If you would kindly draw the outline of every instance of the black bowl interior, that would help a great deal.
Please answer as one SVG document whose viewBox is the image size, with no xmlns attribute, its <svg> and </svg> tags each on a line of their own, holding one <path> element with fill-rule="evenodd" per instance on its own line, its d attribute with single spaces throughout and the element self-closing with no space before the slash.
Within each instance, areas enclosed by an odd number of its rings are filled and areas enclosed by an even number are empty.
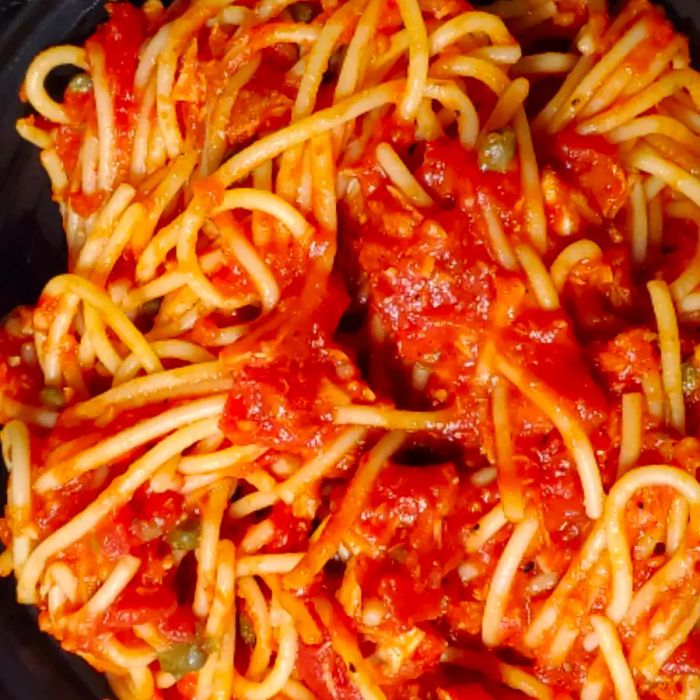
<svg viewBox="0 0 700 700">
<path fill-rule="evenodd" d="M 35 148 L 18 138 L 13 123 L 27 111 L 16 96 L 27 66 L 35 54 L 47 46 L 66 41 L 77 42 L 85 38 L 105 15 L 101 0 L 0 0 L 0 94 L 2 101 L 0 112 L 0 317 L 17 305 L 34 301 L 47 279 L 65 268 L 65 246 L 56 205 L 52 202 L 47 180 L 39 164 Z M 0 579 L 0 697 L 4 700 L 35 700 L 48 697 L 54 700 L 98 700 L 111 696 L 104 680 L 76 657 L 64 653 L 49 637 L 37 630 L 34 612 L 15 603 L 13 581 Z M 664 4 L 680 30 L 690 35 L 695 57 L 700 57 L 700 0 L 667 0 Z M 0 488 L 4 494 L 4 469 Z"/>
<path fill-rule="evenodd" d="M 19 139 L 13 124 L 27 109 L 16 97 L 26 69 L 33 56 L 45 47 L 68 40 L 78 41 L 86 37 L 104 15 L 100 0 L 31 0 L 23 2 L 0 0 L 0 93 L 3 97 L 0 112 L 0 316 L 19 304 L 32 302 L 36 298 L 47 279 L 65 268 L 65 245 L 56 204 L 52 202 L 47 179 L 42 170 L 33 147 Z M 0 578 L 0 698 L 7 700 L 37 700 L 42 697 L 57 700 L 98 700 L 111 697 L 106 681 L 77 657 L 66 653 L 48 636 L 39 632 L 34 611 L 15 603 L 14 580 Z M 0 483 L 4 495 L 5 481 L 3 468 Z"/>
</svg>

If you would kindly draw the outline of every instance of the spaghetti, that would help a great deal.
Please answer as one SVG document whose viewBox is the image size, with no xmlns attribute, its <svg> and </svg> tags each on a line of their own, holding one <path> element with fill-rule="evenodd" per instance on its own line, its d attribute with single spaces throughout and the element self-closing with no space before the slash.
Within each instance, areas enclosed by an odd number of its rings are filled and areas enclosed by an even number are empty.
<svg viewBox="0 0 700 700">
<path fill-rule="evenodd" d="M 63 219 L 68 251 L 67 272 L 49 281 L 35 306 L 15 309 L 0 329 L 0 409 L 2 454 L 9 473 L 0 573 L 16 576 L 18 601 L 38 607 L 40 627 L 106 675 L 119 700 L 314 700 L 470 700 L 481 698 L 700 698 L 700 549 L 700 325 L 700 75 L 690 67 L 687 42 L 648 0 L 633 0 L 612 12 L 604 0 L 503 0 L 477 10 L 464 0 L 181 1 L 147 0 L 140 8 L 118 1 L 83 47 L 49 47 L 30 64 L 22 93 L 33 111 L 16 126 L 38 149 Z M 59 65 L 74 71 L 60 100 L 45 82 Z"/>
</svg>

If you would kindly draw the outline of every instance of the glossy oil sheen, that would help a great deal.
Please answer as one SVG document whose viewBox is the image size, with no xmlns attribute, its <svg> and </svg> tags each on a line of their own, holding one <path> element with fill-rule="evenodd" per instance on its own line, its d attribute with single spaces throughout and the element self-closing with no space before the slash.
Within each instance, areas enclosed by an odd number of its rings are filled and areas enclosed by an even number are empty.
<svg viewBox="0 0 700 700">
<path fill-rule="evenodd" d="M 26 108 L 16 97 L 27 66 L 33 57 L 44 48 L 65 41 L 80 42 L 89 35 L 99 21 L 105 17 L 101 0 L 0 0 L 0 316 L 17 305 L 34 301 L 47 279 L 65 268 L 65 247 L 57 207 L 51 200 L 47 179 L 40 167 L 35 147 L 20 140 L 14 129 L 15 120 L 26 113 Z M 14 603 L 14 581 L 0 579 L 0 700 L 100 700 L 111 696 L 104 679 L 75 657 L 61 651 L 56 643 L 37 629 L 35 613 Z M 679 30 L 689 35 L 696 60 L 700 59 L 700 0 L 668 0 L 663 3 Z M 5 494 L 4 468 L 0 480 L 0 494 Z"/>
</svg>

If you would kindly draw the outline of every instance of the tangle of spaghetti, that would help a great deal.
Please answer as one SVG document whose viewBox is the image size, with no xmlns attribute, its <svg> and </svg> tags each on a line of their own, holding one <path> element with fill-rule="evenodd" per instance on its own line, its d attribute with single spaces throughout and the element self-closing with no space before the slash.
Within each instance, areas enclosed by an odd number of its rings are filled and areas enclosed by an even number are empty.
<svg viewBox="0 0 700 700">
<path fill-rule="evenodd" d="M 464 0 L 180 0 L 168 6 L 149 0 L 139 7 L 117 2 L 85 45 L 49 47 L 29 65 L 22 93 L 32 112 L 16 126 L 37 147 L 62 216 L 67 244 L 67 271 L 49 281 L 35 306 L 15 309 L 0 331 L 0 415 L 3 458 L 9 472 L 0 573 L 16 576 L 18 601 L 38 607 L 40 627 L 105 674 L 119 700 L 314 700 L 470 700 L 481 698 L 700 698 L 700 440 L 700 75 L 690 67 L 687 42 L 648 0 L 630 0 L 612 13 L 604 0 L 500 0 L 478 10 Z M 59 101 L 45 83 L 59 65 L 73 72 Z"/>
</svg>

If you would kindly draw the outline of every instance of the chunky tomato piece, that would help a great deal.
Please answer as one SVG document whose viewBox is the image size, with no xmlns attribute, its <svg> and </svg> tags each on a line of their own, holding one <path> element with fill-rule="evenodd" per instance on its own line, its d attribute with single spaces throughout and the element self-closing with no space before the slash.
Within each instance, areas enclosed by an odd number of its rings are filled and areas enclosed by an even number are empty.
<svg viewBox="0 0 700 700">
<path fill-rule="evenodd" d="M 673 676 L 683 674 L 690 674 L 695 675 L 700 673 L 700 632 L 693 630 L 688 637 L 676 650 L 666 662 L 660 671 L 666 675 Z"/>
<path fill-rule="evenodd" d="M 129 553 L 131 539 L 128 530 L 128 524 L 116 520 L 107 528 L 100 528 L 96 534 L 96 540 L 101 550 L 108 559 L 117 560 Z"/>
<path fill-rule="evenodd" d="M 291 299 L 289 308 L 279 310 L 279 314 L 291 314 L 295 320 L 281 328 L 275 324 L 282 316 L 275 316 L 266 328 L 272 338 L 264 341 L 262 350 L 258 349 L 247 364 L 240 366 L 239 348 L 234 344 L 220 358 L 236 372 L 236 380 L 228 398 L 221 424 L 223 430 L 232 442 L 248 441 L 278 449 L 294 450 L 312 446 L 334 429 L 332 421 L 333 393 L 327 389 L 340 383 L 336 364 L 352 368 L 345 354 L 337 348 L 331 338 L 348 303 L 346 292 L 331 280 L 317 290 L 313 286 L 302 292 L 299 299 Z M 364 385 L 357 380 L 357 371 L 352 369 L 344 388 L 363 397 Z M 308 304 L 306 312 L 300 309 Z"/>
<path fill-rule="evenodd" d="M 513 323 L 506 328 L 502 337 L 503 345 L 519 364 L 527 368 L 541 381 L 559 394 L 565 402 L 575 409 L 584 425 L 591 429 L 598 426 L 605 417 L 607 406 L 605 397 L 591 374 L 569 321 L 561 311 L 546 311 L 539 309 L 527 309 L 520 313 Z M 526 425 L 516 427 L 516 433 L 527 432 Z M 570 381 L 570 377 L 577 377 L 575 382 Z"/>
<path fill-rule="evenodd" d="M 252 431 L 258 444 L 279 448 L 284 445 L 291 445 L 310 441 L 320 428 L 323 415 L 328 422 L 331 417 L 329 404 L 324 404 L 320 397 L 322 374 L 313 362 L 282 357 L 271 361 L 262 366 L 251 366 L 244 368 L 238 377 L 226 405 L 222 427 L 231 440 L 237 434 Z"/>
<path fill-rule="evenodd" d="M 630 252 L 630 245 L 626 243 L 607 245 L 600 260 L 582 262 L 572 271 L 561 296 L 562 304 L 570 313 L 577 330 L 582 340 L 598 340 L 626 330 L 639 321 L 639 314 L 649 307 L 648 295 L 645 288 L 636 283 Z"/>
<path fill-rule="evenodd" d="M 44 384 L 43 376 L 39 364 L 31 364 L 21 361 L 22 353 L 22 346 L 31 338 L 24 336 L 10 334 L 3 327 L 0 331 L 0 389 L 3 394 L 21 402 L 32 404 L 37 404 L 37 394 Z M 16 313 L 17 323 L 31 329 L 31 315 L 28 309 L 23 309 Z M 2 422 L 7 422 L 8 418 L 4 418 Z"/>
<path fill-rule="evenodd" d="M 143 13 L 129 3 L 119 2 L 106 5 L 111 18 L 99 27 L 89 42 L 94 42 L 100 45 L 104 51 L 106 71 L 111 84 L 115 102 L 115 114 L 119 128 L 128 125 L 129 112 L 133 109 L 134 99 L 134 78 L 139 59 L 140 51 L 146 35 L 146 21 Z"/>
<path fill-rule="evenodd" d="M 349 679 L 345 664 L 333 649 L 329 640 L 322 644 L 311 646 L 303 643 L 299 645 L 297 665 L 302 681 L 309 687 L 319 700 L 362 700 L 362 695 Z"/>
<path fill-rule="evenodd" d="M 406 663 L 404 663 L 399 673 L 399 677 L 405 680 L 417 679 L 439 667 L 441 658 L 447 649 L 448 643 L 440 633 L 426 625 L 420 627 L 424 635 L 418 646 Z"/>
<path fill-rule="evenodd" d="M 383 603 L 387 613 L 387 619 L 398 630 L 404 631 L 414 627 L 417 623 L 434 620 L 442 614 L 444 593 L 441 583 L 442 571 L 437 561 L 407 562 L 398 561 L 405 555 L 401 550 L 394 550 L 384 559 L 364 562 L 363 571 L 358 575 L 363 593 L 368 599 L 375 598 Z"/>
<path fill-rule="evenodd" d="M 474 208 L 476 195 L 480 193 L 487 194 L 490 200 L 497 204 L 514 217 L 512 223 L 515 223 L 516 206 L 521 196 L 520 176 L 517 157 L 513 159 L 508 170 L 501 172 L 483 169 L 479 166 L 476 151 L 468 151 L 458 147 L 450 140 L 443 138 L 426 143 L 423 159 L 415 175 L 435 194 L 442 200 L 443 205 L 456 204 L 462 210 Z"/>
<path fill-rule="evenodd" d="M 135 625 L 150 623 L 157 623 L 174 613 L 177 607 L 177 599 L 174 591 L 168 586 L 145 587 L 133 582 L 131 582 L 104 615 L 104 624 L 109 627 L 118 628 L 131 628 Z"/>
<path fill-rule="evenodd" d="M 570 552 L 580 545 L 583 537 L 587 532 L 590 523 L 584 511 L 582 490 L 579 476 L 574 463 L 558 434 L 550 434 L 544 439 L 534 439 L 528 444 L 522 445 L 518 461 L 521 478 L 531 485 L 530 493 L 538 499 L 542 508 L 542 516 L 558 559 L 571 557 Z"/>
<path fill-rule="evenodd" d="M 229 145 L 233 146 L 244 143 L 257 133 L 261 131 L 267 131 L 281 127 L 288 116 L 293 100 L 282 91 L 270 88 L 270 83 L 265 83 L 263 75 L 261 80 L 241 91 L 236 107 L 239 118 L 229 123 L 227 135 Z"/>
<path fill-rule="evenodd" d="M 609 389 L 617 394 L 630 391 L 640 391 L 642 379 L 651 373 L 658 372 L 660 367 L 660 359 L 656 342 L 656 334 L 651 330 L 644 328 L 633 328 L 617 335 L 607 343 L 598 342 L 592 347 L 594 360 Z"/>
<path fill-rule="evenodd" d="M 196 693 L 198 680 L 198 674 L 194 671 L 183 676 L 177 683 L 173 691 L 172 696 L 173 700 L 180 700 L 180 698 L 184 698 L 189 699 L 194 697 Z"/>
<path fill-rule="evenodd" d="M 73 481 L 67 488 L 47 493 L 43 499 L 36 499 L 34 518 L 41 532 L 50 533 L 66 523 L 83 510 L 94 500 L 100 490 L 90 484 L 91 475 L 87 474 Z M 112 551 L 116 559 L 126 553 L 126 549 L 122 550 L 120 545 L 116 543 Z M 120 533 L 115 536 L 120 539 Z"/>
<path fill-rule="evenodd" d="M 292 508 L 281 501 L 273 506 L 270 518 L 274 528 L 274 537 L 265 547 L 266 552 L 300 551 L 308 546 L 308 537 L 312 524 L 310 520 L 297 517 L 293 515 Z"/>
<path fill-rule="evenodd" d="M 133 516 L 130 520 L 129 530 L 136 540 L 146 542 L 153 540 L 167 533 L 182 518 L 184 498 L 180 493 L 169 491 L 159 493 L 141 490 L 134 495 L 129 506 Z"/>
<path fill-rule="evenodd" d="M 451 512 L 455 506 L 459 481 L 455 467 L 451 464 L 415 467 L 392 464 L 383 469 L 372 491 L 369 502 L 361 517 L 361 531 L 378 544 L 385 545 L 408 541 L 415 550 L 426 550 L 435 546 L 435 538 L 443 518 Z"/>
<path fill-rule="evenodd" d="M 556 161 L 583 190 L 606 218 L 613 218 L 621 208 L 626 200 L 627 190 L 626 176 L 618 155 L 617 148 L 604 138 L 596 135 L 580 135 L 572 128 L 566 128 L 557 134 L 554 140 L 554 157 Z"/>
<path fill-rule="evenodd" d="M 158 621 L 158 629 L 166 638 L 175 643 L 191 641 L 195 637 L 197 620 L 192 610 L 191 606 L 178 606 L 172 615 Z"/>
</svg>

